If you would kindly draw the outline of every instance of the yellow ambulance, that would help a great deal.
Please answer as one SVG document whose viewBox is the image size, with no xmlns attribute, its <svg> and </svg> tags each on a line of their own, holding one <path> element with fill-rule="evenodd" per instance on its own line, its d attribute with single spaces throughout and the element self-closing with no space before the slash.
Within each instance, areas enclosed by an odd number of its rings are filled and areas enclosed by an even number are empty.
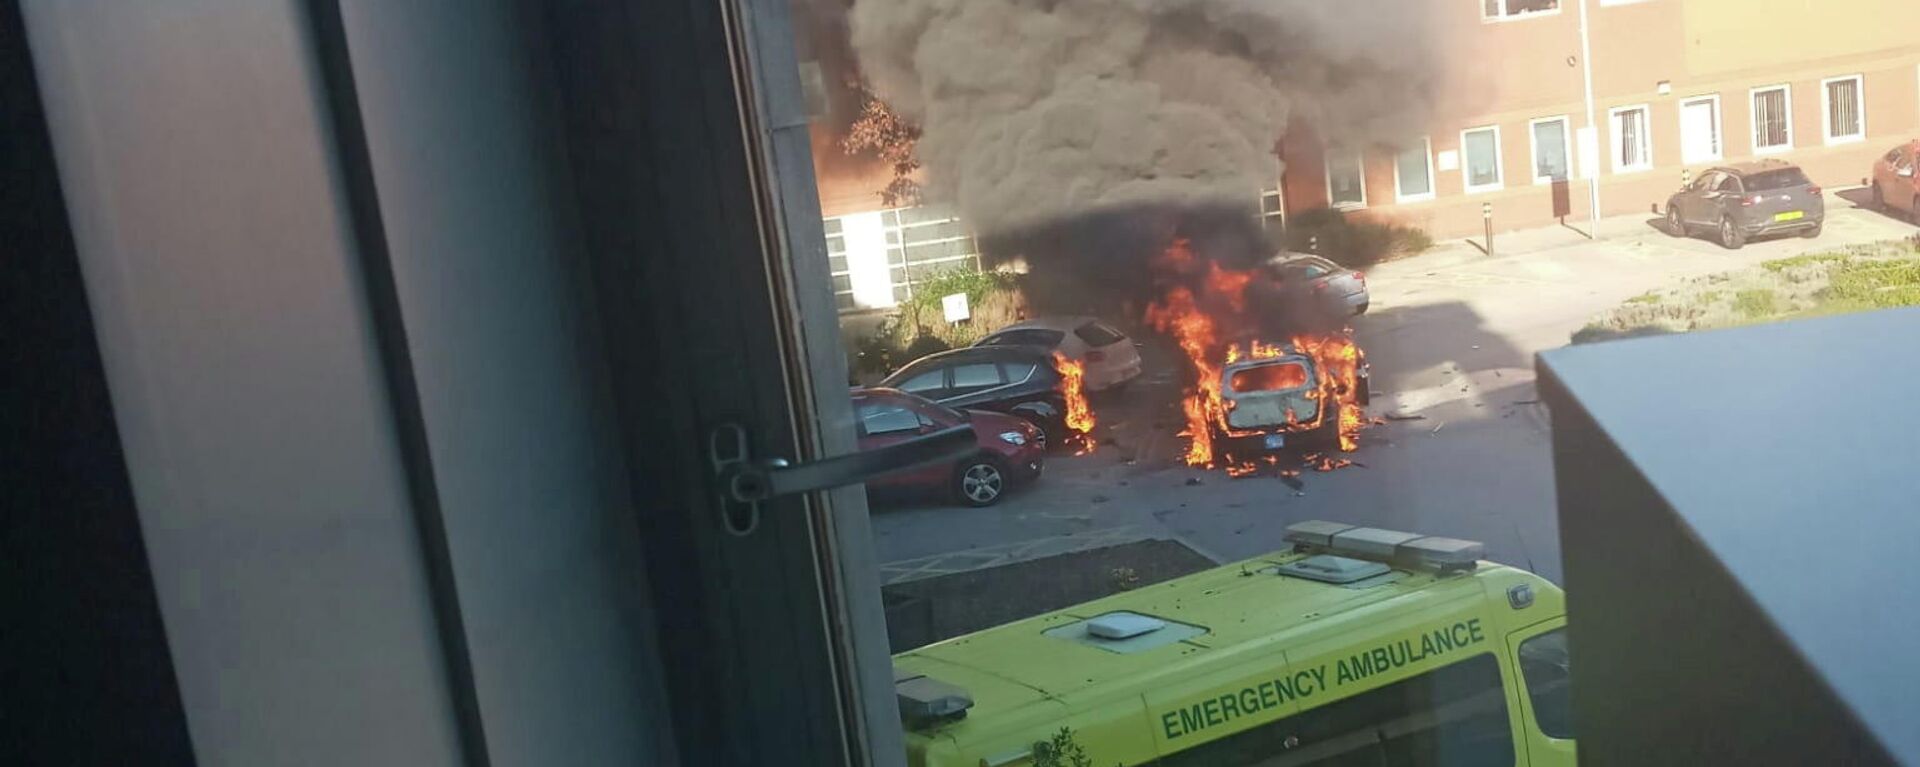
<svg viewBox="0 0 1920 767">
<path fill-rule="evenodd" d="M 913 767 L 1002 767 L 1046 761 L 1051 737 L 1066 728 L 1094 765 L 1193 767 L 1368 765 L 1574 765 L 1563 592 L 1532 573 L 1483 561 L 1484 545 L 1468 541 L 1313 520 L 1288 527 L 1290 549 L 923 647 L 894 657 L 897 692 Z"/>
</svg>

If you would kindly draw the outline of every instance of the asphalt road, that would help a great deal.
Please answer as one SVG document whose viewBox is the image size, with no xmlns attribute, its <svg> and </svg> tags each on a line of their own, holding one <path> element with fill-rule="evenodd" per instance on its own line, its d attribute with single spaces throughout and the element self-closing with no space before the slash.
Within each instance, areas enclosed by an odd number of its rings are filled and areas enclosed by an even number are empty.
<svg viewBox="0 0 1920 767">
<path fill-rule="evenodd" d="M 1221 562 L 1281 549 L 1284 527 L 1299 520 L 1325 519 L 1479 540 L 1487 544 L 1490 559 L 1530 569 L 1558 582 L 1561 578 L 1548 414 L 1534 392 L 1533 354 L 1562 345 L 1595 314 L 1633 296 L 1684 278 L 1846 244 L 1912 236 L 1915 227 L 1835 200 L 1824 235 L 1816 239 L 1789 238 L 1752 243 L 1740 251 L 1726 251 L 1711 243 L 1670 238 L 1638 218 L 1602 221 L 1600 241 L 1588 241 L 1570 232 L 1537 231 L 1503 238 L 1508 256 L 1493 258 L 1460 246 L 1368 270 L 1374 309 L 1354 325 L 1372 366 L 1375 396 L 1369 413 L 1383 422 L 1366 430 L 1352 467 L 1326 473 L 1304 471 L 1298 491 L 1270 474 L 1238 479 L 1181 465 L 1175 357 L 1154 341 L 1143 349 L 1148 372 L 1122 395 L 1094 403 L 1103 443 L 1092 456 L 1054 456 L 1041 480 L 988 510 L 940 506 L 876 507 L 873 523 L 876 549 L 889 581 L 906 580 L 1144 538 L 1174 538 Z"/>
</svg>

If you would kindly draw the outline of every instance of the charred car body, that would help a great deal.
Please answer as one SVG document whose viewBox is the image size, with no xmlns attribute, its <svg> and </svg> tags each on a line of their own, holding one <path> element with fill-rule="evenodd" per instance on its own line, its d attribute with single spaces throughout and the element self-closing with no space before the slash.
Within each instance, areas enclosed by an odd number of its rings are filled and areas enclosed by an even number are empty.
<svg viewBox="0 0 1920 767">
<path fill-rule="evenodd" d="M 1314 449 L 1352 449 L 1342 443 L 1343 424 L 1342 409 L 1351 403 L 1357 409 L 1347 418 L 1359 419 L 1357 407 L 1369 404 L 1368 367 L 1362 354 L 1348 339 L 1341 339 L 1352 353 L 1346 364 L 1352 364 L 1352 370 L 1336 370 L 1341 355 L 1317 355 L 1300 347 L 1300 341 L 1273 346 L 1252 342 L 1236 347 L 1222 367 L 1218 383 L 1221 404 L 1211 437 L 1219 452 L 1231 462 L 1290 447 Z"/>
</svg>

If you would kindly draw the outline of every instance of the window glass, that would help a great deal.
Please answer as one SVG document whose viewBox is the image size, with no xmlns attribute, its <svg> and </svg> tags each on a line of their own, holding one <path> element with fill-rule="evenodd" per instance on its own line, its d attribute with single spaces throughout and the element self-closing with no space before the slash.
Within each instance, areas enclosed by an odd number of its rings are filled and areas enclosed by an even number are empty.
<svg viewBox="0 0 1920 767">
<path fill-rule="evenodd" d="M 1574 739 L 1574 732 L 1570 693 L 1571 677 L 1566 631 L 1561 628 L 1531 638 L 1521 643 L 1518 650 L 1519 666 L 1531 702 L 1536 725 L 1544 735 L 1561 739 Z"/>
<path fill-rule="evenodd" d="M 1464 174 L 1467 191 L 1497 188 L 1502 185 L 1500 166 L 1498 128 L 1489 127 L 1467 131 L 1463 135 Z"/>
<path fill-rule="evenodd" d="M 934 369 L 913 376 L 899 383 L 896 387 L 904 391 L 916 393 L 934 391 L 945 387 L 945 369 Z"/>
<path fill-rule="evenodd" d="M 1790 95 L 1785 86 L 1754 91 L 1752 106 L 1755 150 L 1782 149 L 1792 145 Z"/>
<path fill-rule="evenodd" d="M 1714 188 L 1721 192 L 1737 194 L 1743 191 L 1741 180 L 1737 177 L 1725 174 L 1718 174 L 1716 178 L 1716 184 Z"/>
<path fill-rule="evenodd" d="M 1033 375 L 1038 365 L 1030 362 L 1002 362 L 1001 368 L 1006 381 L 1015 383 L 1024 382 Z"/>
<path fill-rule="evenodd" d="M 868 435 L 878 435 L 917 431 L 921 425 L 921 418 L 915 413 L 897 404 L 889 403 L 862 405 L 859 409 L 862 427 Z"/>
<path fill-rule="evenodd" d="M 1619 172 L 1647 169 L 1651 167 L 1651 137 L 1649 133 L 1646 107 L 1634 107 L 1617 110 L 1613 113 L 1612 125 L 1613 129 L 1614 169 Z"/>
<path fill-rule="evenodd" d="M 1074 334 L 1091 347 L 1097 348 L 1106 346 L 1126 340 L 1126 336 L 1111 327 L 1096 322 L 1086 324 L 1076 328 Z"/>
<path fill-rule="evenodd" d="M 1757 192 L 1777 190 L 1809 185 L 1810 181 L 1800 168 L 1786 168 L 1780 170 L 1768 171 L 1747 176 L 1745 184 L 1747 190 Z"/>
<path fill-rule="evenodd" d="M 1414 145 L 1406 148 L 1397 153 L 1395 163 L 1395 171 L 1398 197 L 1403 200 L 1428 197 L 1432 196 L 1430 142 L 1423 138 Z"/>
<path fill-rule="evenodd" d="M 1275 756 L 1285 753 L 1296 758 L 1284 764 L 1317 767 L 1391 765 L 1398 767 L 1450 767 L 1454 765 L 1514 765 L 1516 756 L 1498 661 L 1488 653 L 1349 698 L 1342 699 L 1254 729 L 1169 755 L 1158 762 L 1163 767 L 1251 767 L 1275 763 Z"/>
<path fill-rule="evenodd" d="M 1235 372 L 1230 379 L 1229 386 L 1231 390 L 1238 393 L 1272 391 L 1283 391 L 1305 387 L 1308 382 L 1307 368 L 1299 363 L 1280 363 L 1251 368 Z"/>
<path fill-rule="evenodd" d="M 1864 109 L 1861 92 L 1863 80 L 1860 76 L 1827 81 L 1824 85 L 1823 94 L 1826 122 L 1826 137 L 1829 143 L 1861 139 L 1865 136 Z"/>
<path fill-rule="evenodd" d="M 1332 151 L 1326 155 L 1329 204 L 1336 208 L 1351 208 L 1364 207 L 1366 203 L 1364 184 L 1364 168 L 1361 156 L 1358 152 Z"/>
<path fill-rule="evenodd" d="M 1487 18 L 1504 18 L 1528 14 L 1555 11 L 1561 6 L 1559 0 L 1483 0 L 1483 16 Z"/>
<path fill-rule="evenodd" d="M 1570 177 L 1570 155 L 1568 145 L 1567 121 L 1563 118 L 1548 120 L 1533 122 L 1534 176 L 1537 181 L 1567 181 Z"/>
<path fill-rule="evenodd" d="M 999 367 L 994 362 L 972 363 L 958 365 L 952 368 L 952 387 L 960 390 L 993 386 L 1002 383 Z"/>
</svg>

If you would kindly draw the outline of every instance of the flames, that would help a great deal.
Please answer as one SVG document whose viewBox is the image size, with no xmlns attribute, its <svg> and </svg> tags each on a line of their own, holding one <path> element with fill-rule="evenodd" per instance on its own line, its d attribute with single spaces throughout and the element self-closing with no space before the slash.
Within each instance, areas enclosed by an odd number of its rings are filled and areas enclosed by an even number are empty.
<svg viewBox="0 0 1920 767">
<path fill-rule="evenodd" d="M 1076 454 L 1092 453 L 1093 445 L 1090 435 L 1096 423 L 1096 419 L 1090 407 L 1084 387 L 1084 364 L 1072 360 L 1057 351 L 1053 353 L 1054 368 L 1059 374 L 1059 390 L 1065 399 L 1066 411 L 1064 421 L 1070 432 L 1065 438 L 1066 442 L 1074 448 Z"/>
<path fill-rule="evenodd" d="M 1200 267 L 1187 241 L 1179 239 L 1154 262 L 1161 276 L 1175 278 L 1145 313 L 1148 324 L 1175 340 L 1194 372 L 1194 384 L 1181 403 L 1186 425 L 1181 434 L 1189 440 L 1184 462 L 1191 466 L 1224 468 L 1230 476 L 1246 476 L 1278 462 L 1272 455 L 1250 459 L 1225 455 L 1216 444 L 1216 438 L 1250 436 L 1229 428 L 1226 417 L 1230 404 L 1221 393 L 1223 367 L 1247 360 L 1269 359 L 1297 353 L 1310 359 L 1319 374 L 1318 387 L 1305 395 L 1322 403 L 1312 422 L 1299 423 L 1289 408 L 1285 417 L 1302 431 L 1325 428 L 1327 418 L 1337 419 L 1337 446 L 1342 453 L 1355 451 L 1366 420 L 1358 399 L 1365 382 L 1360 376 L 1362 355 L 1349 330 L 1294 334 L 1283 343 L 1255 338 L 1242 341 L 1223 337 L 1223 328 L 1256 328 L 1260 324 L 1249 315 L 1248 288 L 1256 276 L 1254 272 L 1226 269 L 1211 261 Z M 1307 457 L 1307 463 L 1323 472 L 1351 464 L 1344 459 L 1314 454 Z"/>
</svg>

